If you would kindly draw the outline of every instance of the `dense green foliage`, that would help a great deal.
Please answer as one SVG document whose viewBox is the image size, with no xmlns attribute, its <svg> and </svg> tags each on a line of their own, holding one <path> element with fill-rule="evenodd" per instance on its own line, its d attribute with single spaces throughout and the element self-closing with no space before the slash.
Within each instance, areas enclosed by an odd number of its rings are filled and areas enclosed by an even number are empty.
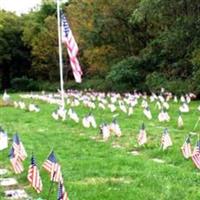
<svg viewBox="0 0 200 200">
<path fill-rule="evenodd" d="M 91 79 L 99 79 L 106 80 L 100 89 L 117 90 L 129 90 L 135 88 L 147 91 L 156 90 L 164 85 L 174 92 L 179 94 L 183 92 L 191 91 L 200 94 L 200 16 L 200 8 L 199 0 L 125 0 L 122 4 L 122 0 L 72 0 L 67 3 L 62 5 L 63 9 L 68 19 L 80 49 L 79 57 L 84 73 L 84 80 Z M 59 82 L 57 29 L 56 18 L 56 6 L 54 1 L 44 1 L 39 10 L 32 11 L 28 14 L 19 17 L 13 14 L 4 11 L 0 11 L 0 39 L 1 43 L 0 52 L 0 70 L 1 88 L 8 88 L 12 79 L 25 76 L 31 79 L 44 81 Z M 64 49 L 64 76 L 65 82 L 73 78 L 67 55 L 66 49 Z"/>
</svg>

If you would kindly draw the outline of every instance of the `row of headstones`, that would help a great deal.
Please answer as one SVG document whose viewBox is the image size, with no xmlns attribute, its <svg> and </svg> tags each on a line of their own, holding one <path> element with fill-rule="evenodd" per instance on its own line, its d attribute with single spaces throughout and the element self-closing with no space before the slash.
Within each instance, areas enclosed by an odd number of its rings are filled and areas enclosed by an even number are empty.
<svg viewBox="0 0 200 200">
<path fill-rule="evenodd" d="M 3 189 L 4 193 L 4 198 L 10 200 L 31 200 L 31 199 L 27 194 L 24 189 L 19 189 L 16 187 L 18 184 L 17 180 L 14 178 L 9 178 L 9 171 L 6 169 L 0 169 L 0 187 Z"/>
</svg>

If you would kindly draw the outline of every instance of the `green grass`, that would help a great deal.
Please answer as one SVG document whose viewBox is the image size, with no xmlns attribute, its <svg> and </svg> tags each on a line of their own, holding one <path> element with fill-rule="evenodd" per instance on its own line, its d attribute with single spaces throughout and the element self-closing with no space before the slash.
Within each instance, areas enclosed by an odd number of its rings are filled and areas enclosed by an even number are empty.
<svg viewBox="0 0 200 200">
<path fill-rule="evenodd" d="M 129 117 L 120 111 L 117 118 L 123 133 L 121 138 L 112 137 L 106 142 L 100 141 L 99 129 L 84 129 L 81 123 L 77 124 L 69 119 L 64 122 L 52 120 L 51 114 L 57 106 L 38 101 L 41 111 L 40 113 L 32 113 L 11 107 L 0 107 L 0 125 L 7 131 L 10 138 L 17 131 L 29 155 L 24 164 L 26 170 L 20 175 L 14 175 L 18 180 L 19 184 L 25 188 L 29 194 L 35 198 L 40 196 L 46 200 L 50 184 L 49 175 L 41 166 L 52 148 L 54 149 L 57 159 L 61 165 L 65 182 L 65 186 L 71 200 L 155 200 L 196 200 L 200 198 L 200 173 L 194 166 L 191 160 L 185 160 L 181 153 L 180 148 L 184 141 L 185 137 L 193 128 L 199 115 L 197 108 L 200 102 L 195 101 L 190 104 L 191 111 L 187 114 L 183 114 L 184 124 L 184 128 L 180 129 L 177 128 L 178 109 L 179 105 L 171 102 L 169 113 L 172 119 L 167 123 L 159 123 L 157 119 L 158 111 L 155 107 L 154 103 L 150 105 L 153 116 L 153 120 L 147 120 L 143 114 L 139 105 L 135 108 L 133 116 Z M 39 196 L 29 185 L 26 177 L 30 160 L 31 152 L 34 152 L 40 171 L 43 182 L 43 191 Z M 173 141 L 173 146 L 168 150 L 163 152 L 160 148 L 160 139 L 164 126 L 168 128 Z M 144 120 L 149 140 L 148 144 L 143 147 L 138 147 L 136 140 L 140 125 Z M 98 126 L 102 122 L 111 122 L 113 114 L 109 110 L 103 111 L 97 109 L 91 112 L 95 115 Z M 0 152 L 0 166 L 5 167 L 11 170 L 8 155 L 9 149 Z M 81 118 L 90 111 L 86 108 L 82 106 L 74 108 Z M 50 200 L 56 199 L 58 185 L 54 184 Z M 164 159 L 165 163 L 161 164 L 153 162 L 152 158 Z M 129 153 L 134 149 L 140 152 L 140 156 L 134 156 Z M 113 143 L 118 144 L 124 148 L 119 149 L 111 147 Z M 197 137 L 192 135 L 192 143 L 195 144 Z M 97 140 L 90 139 L 92 136 L 96 136 Z M 13 98 L 19 98 L 15 94 Z M 11 140 L 9 144 L 11 147 Z M 0 189 L 1 195 L 2 189 Z"/>
</svg>

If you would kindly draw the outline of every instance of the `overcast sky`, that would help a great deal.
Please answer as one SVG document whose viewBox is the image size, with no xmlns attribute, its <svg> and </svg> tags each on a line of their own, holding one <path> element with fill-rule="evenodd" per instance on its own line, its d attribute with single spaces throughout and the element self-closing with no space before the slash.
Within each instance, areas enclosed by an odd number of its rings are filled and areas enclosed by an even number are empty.
<svg viewBox="0 0 200 200">
<path fill-rule="evenodd" d="M 0 9 L 8 10 L 11 11 L 15 11 L 17 14 L 26 13 L 32 8 L 33 8 L 42 2 L 40 1 L 42 0 L 0 0 Z"/>
</svg>

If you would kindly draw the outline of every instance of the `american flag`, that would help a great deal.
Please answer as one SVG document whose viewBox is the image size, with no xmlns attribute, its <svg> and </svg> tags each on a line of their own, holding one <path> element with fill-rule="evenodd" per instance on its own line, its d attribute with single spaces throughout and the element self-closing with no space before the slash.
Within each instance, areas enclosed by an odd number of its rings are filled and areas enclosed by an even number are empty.
<svg viewBox="0 0 200 200">
<path fill-rule="evenodd" d="M 59 182 L 60 180 L 62 183 L 62 179 L 61 166 L 57 163 L 56 158 L 53 151 L 52 150 L 48 157 L 46 161 L 45 161 L 43 165 L 44 169 L 45 169 L 49 172 L 51 176 L 51 180 L 55 182 Z"/>
<path fill-rule="evenodd" d="M 18 134 L 16 133 L 13 137 L 13 144 L 14 154 L 18 156 L 22 161 L 26 159 L 25 158 L 27 157 L 27 154 L 23 145 L 19 138 Z"/>
<path fill-rule="evenodd" d="M 168 130 L 169 129 L 165 128 L 163 133 L 162 136 L 161 141 L 161 145 L 164 151 L 166 149 L 170 146 L 172 146 L 172 142 L 170 136 L 168 132 Z"/>
<path fill-rule="evenodd" d="M 57 200 L 69 200 L 68 197 L 67 191 L 66 193 L 65 190 L 63 183 L 59 182 L 58 189 L 58 193 Z"/>
<path fill-rule="evenodd" d="M 184 157 L 187 159 L 190 157 L 191 157 L 192 153 L 191 152 L 191 146 L 190 137 L 188 136 L 185 141 L 182 147 L 181 146 L 181 150 L 182 152 Z"/>
<path fill-rule="evenodd" d="M 29 167 L 28 174 L 27 178 L 30 183 L 32 186 L 37 192 L 38 193 L 40 193 L 42 191 L 42 187 L 43 187 L 41 179 L 39 173 L 39 169 L 38 171 L 37 166 L 33 155 L 32 154 L 31 163 Z"/>
<path fill-rule="evenodd" d="M 200 168 L 200 141 L 198 141 L 196 147 L 195 147 L 193 152 L 192 159 L 195 165 L 199 170 Z"/>
<path fill-rule="evenodd" d="M 9 154 L 10 160 L 10 161 L 14 170 L 14 172 L 17 174 L 21 174 L 19 173 L 23 172 L 24 169 L 22 163 L 21 159 L 17 156 L 19 155 L 15 155 L 14 150 L 14 149 L 12 146 Z"/>
<path fill-rule="evenodd" d="M 70 63 L 72 68 L 73 74 L 76 82 L 80 83 L 82 81 L 81 77 L 82 75 L 82 71 L 79 62 L 77 58 L 78 50 L 78 46 L 73 35 L 66 18 L 62 12 L 61 14 L 61 18 L 62 36 L 62 40 L 65 45 L 66 43 L 68 54 L 70 59 Z"/>
<path fill-rule="evenodd" d="M 143 123 L 138 136 L 138 144 L 141 145 L 145 144 L 147 142 L 147 138 L 145 128 L 144 123 Z"/>
</svg>

